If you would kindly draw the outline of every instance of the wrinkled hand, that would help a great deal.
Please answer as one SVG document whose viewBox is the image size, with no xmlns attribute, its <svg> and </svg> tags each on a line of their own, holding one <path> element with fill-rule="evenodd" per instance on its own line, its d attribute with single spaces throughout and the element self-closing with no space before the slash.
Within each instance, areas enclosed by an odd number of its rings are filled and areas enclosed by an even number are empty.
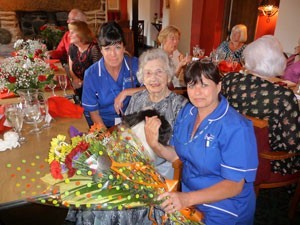
<svg viewBox="0 0 300 225">
<path fill-rule="evenodd" d="M 121 92 L 120 92 L 118 96 L 114 99 L 114 108 L 117 113 L 117 114 L 121 114 L 121 116 L 124 112 L 122 111 L 123 105 L 123 101 L 125 100 L 126 96 L 124 93 L 124 91 L 123 91 Z"/>
<path fill-rule="evenodd" d="M 160 195 L 159 194 L 158 200 L 164 200 L 161 205 L 162 209 L 167 213 L 174 213 L 175 211 L 179 211 L 185 208 L 191 206 L 188 204 L 188 200 L 189 198 L 188 193 L 180 192 L 166 192 Z"/>
<path fill-rule="evenodd" d="M 193 58 L 189 55 L 186 56 L 180 55 L 179 60 L 179 66 L 182 67 L 190 63 L 192 59 Z"/>
<path fill-rule="evenodd" d="M 161 125 L 161 121 L 160 120 L 157 116 L 152 116 L 154 117 L 146 117 L 145 122 L 144 131 L 145 129 L 145 134 L 147 142 L 151 148 L 155 148 L 156 145 L 158 145 L 159 129 Z"/>
</svg>

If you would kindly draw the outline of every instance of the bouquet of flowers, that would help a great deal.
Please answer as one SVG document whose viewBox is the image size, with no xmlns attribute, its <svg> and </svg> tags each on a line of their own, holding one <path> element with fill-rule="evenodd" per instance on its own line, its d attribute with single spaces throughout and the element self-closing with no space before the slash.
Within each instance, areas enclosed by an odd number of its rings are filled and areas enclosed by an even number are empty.
<svg viewBox="0 0 300 225">
<path fill-rule="evenodd" d="M 46 24 L 40 27 L 40 29 L 42 38 L 45 40 L 46 44 L 48 47 L 48 49 L 52 49 L 56 48 L 56 47 L 60 41 L 65 32 L 65 28 L 60 26 L 58 26 L 51 24 Z"/>
<path fill-rule="evenodd" d="M 5 58 L 0 64 L 0 78 L 5 81 L 5 86 L 11 91 L 15 92 L 20 89 L 26 89 L 30 88 L 39 89 L 43 88 L 46 84 L 50 83 L 54 76 L 54 72 L 51 68 L 50 65 L 45 62 L 39 58 L 29 59 L 27 56 L 18 55 L 14 57 Z"/>
<path fill-rule="evenodd" d="M 38 58 L 44 58 L 44 54 L 47 50 L 47 46 L 44 44 L 39 40 L 35 40 L 27 39 L 29 40 L 18 39 L 14 44 L 14 49 L 16 50 L 15 55 L 27 57 L 31 59 Z"/>
<path fill-rule="evenodd" d="M 76 131 L 71 139 L 70 143 L 66 143 L 66 137 L 62 135 L 52 138 L 48 161 L 50 165 L 51 174 L 46 175 L 42 180 L 51 185 L 51 193 L 36 200 L 44 204 L 52 204 L 56 206 L 61 206 L 91 209 L 92 210 L 109 209 L 118 210 L 140 206 L 148 206 L 152 207 L 158 204 L 157 196 L 163 192 L 172 190 L 177 182 L 166 182 L 164 178 L 157 173 L 150 158 L 139 141 L 131 130 L 124 125 L 121 125 L 111 133 L 99 125 L 94 125 L 88 134 L 81 134 Z M 201 223 L 194 210 L 186 209 L 165 216 L 165 220 L 168 218 L 176 224 L 197 224 Z"/>
</svg>

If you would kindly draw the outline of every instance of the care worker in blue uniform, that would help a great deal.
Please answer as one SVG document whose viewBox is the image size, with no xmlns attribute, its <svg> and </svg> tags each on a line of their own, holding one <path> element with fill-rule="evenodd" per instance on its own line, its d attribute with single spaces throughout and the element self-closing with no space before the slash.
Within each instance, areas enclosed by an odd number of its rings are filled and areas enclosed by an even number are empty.
<svg viewBox="0 0 300 225">
<path fill-rule="evenodd" d="M 203 222 L 207 225 L 253 225 L 253 221 L 256 201 L 253 184 L 255 179 L 258 162 L 255 134 L 252 123 L 230 107 L 228 101 L 220 94 L 221 86 L 220 75 L 217 67 L 211 62 L 195 61 L 188 66 L 184 79 L 187 85 L 187 92 L 191 103 L 186 105 L 179 113 L 175 123 L 173 135 L 169 146 L 164 146 L 157 141 L 158 132 L 161 122 L 157 117 L 146 118 L 145 131 L 148 144 L 160 156 L 172 162 L 178 158 L 183 162 L 182 181 L 182 192 L 167 192 L 162 194 L 158 197 L 163 201 L 161 206 L 168 214 L 189 206 L 194 206 L 204 214 Z"/>
<path fill-rule="evenodd" d="M 125 111 L 129 102 L 131 96 L 138 91 L 144 89 L 144 87 L 138 87 L 139 85 L 136 75 L 138 67 L 138 59 L 135 57 L 130 57 L 125 55 L 125 41 L 122 29 L 116 22 L 109 22 L 103 24 L 100 31 L 98 40 L 103 57 L 97 62 L 91 66 L 86 70 L 84 78 L 82 101 L 82 105 L 86 111 L 88 111 L 93 122 L 103 124 L 108 128 L 113 126 L 119 122 L 122 115 Z"/>
</svg>

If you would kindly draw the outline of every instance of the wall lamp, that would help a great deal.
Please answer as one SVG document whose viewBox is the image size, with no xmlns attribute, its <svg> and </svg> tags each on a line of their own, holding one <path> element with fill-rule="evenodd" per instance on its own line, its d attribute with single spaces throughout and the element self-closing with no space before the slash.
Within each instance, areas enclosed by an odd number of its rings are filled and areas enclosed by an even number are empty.
<svg viewBox="0 0 300 225">
<path fill-rule="evenodd" d="M 279 0 L 262 0 L 260 4 L 259 5 L 258 10 L 265 16 L 267 16 L 267 18 L 266 22 L 270 22 L 270 17 L 274 16 L 278 11 L 279 9 Z"/>
</svg>

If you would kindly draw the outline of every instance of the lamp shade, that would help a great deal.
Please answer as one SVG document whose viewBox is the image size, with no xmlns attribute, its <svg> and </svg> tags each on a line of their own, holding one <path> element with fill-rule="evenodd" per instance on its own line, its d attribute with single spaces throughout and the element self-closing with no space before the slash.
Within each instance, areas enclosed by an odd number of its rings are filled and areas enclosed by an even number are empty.
<svg viewBox="0 0 300 225">
<path fill-rule="evenodd" d="M 279 0 L 262 0 L 260 4 L 259 5 L 258 10 L 262 12 L 263 14 L 264 15 L 270 17 L 274 16 L 278 11 L 279 5 Z"/>
</svg>

